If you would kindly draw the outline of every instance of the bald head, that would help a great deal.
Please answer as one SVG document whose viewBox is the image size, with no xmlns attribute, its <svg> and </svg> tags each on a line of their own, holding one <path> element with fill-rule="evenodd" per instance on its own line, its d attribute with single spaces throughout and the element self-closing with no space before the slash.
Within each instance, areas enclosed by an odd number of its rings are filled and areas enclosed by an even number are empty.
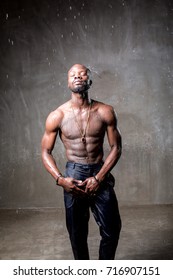
<svg viewBox="0 0 173 280">
<path fill-rule="evenodd" d="M 69 69 L 68 73 L 71 71 L 73 71 L 77 69 L 81 69 L 82 70 L 87 71 L 87 73 L 91 79 L 91 73 L 90 69 L 85 66 L 86 65 L 80 64 L 75 64 Z"/>
<path fill-rule="evenodd" d="M 69 69 L 68 73 L 69 72 L 77 68 L 80 69 L 78 68 L 86 70 L 88 69 L 85 65 L 81 64 L 75 64 Z"/>
</svg>

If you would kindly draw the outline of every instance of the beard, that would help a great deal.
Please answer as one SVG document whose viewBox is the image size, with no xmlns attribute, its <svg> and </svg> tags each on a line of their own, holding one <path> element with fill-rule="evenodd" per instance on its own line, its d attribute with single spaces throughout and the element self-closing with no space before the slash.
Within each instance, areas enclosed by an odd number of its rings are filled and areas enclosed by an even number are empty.
<svg viewBox="0 0 173 280">
<path fill-rule="evenodd" d="M 90 86 L 87 82 L 82 83 L 84 84 L 75 85 L 75 84 L 72 86 L 68 88 L 74 93 L 77 93 L 81 94 L 87 91 L 89 91 L 87 90 L 91 87 Z"/>
</svg>

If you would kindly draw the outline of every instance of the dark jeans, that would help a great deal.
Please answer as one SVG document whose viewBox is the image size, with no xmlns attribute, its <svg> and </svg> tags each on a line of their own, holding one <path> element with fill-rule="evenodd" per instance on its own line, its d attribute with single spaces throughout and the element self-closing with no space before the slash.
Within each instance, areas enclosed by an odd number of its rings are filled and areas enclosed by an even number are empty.
<svg viewBox="0 0 173 280">
<path fill-rule="evenodd" d="M 87 241 L 88 233 L 89 212 L 89 208 L 90 208 L 99 227 L 100 231 L 101 239 L 99 251 L 99 260 L 110 260 L 114 259 L 116 250 L 118 244 L 119 236 L 121 228 L 121 221 L 119 212 L 117 199 L 113 188 L 114 184 L 114 177 L 109 173 L 101 184 L 96 196 L 92 197 L 76 197 L 70 193 L 64 192 L 64 197 L 66 213 L 66 223 L 69 234 L 73 252 L 75 259 L 81 260 L 85 260 L 89 259 L 89 254 Z M 101 168 L 102 164 L 81 164 L 77 163 L 67 162 L 66 167 L 66 177 L 72 177 L 76 179 L 84 181 L 85 179 L 97 174 Z"/>
</svg>

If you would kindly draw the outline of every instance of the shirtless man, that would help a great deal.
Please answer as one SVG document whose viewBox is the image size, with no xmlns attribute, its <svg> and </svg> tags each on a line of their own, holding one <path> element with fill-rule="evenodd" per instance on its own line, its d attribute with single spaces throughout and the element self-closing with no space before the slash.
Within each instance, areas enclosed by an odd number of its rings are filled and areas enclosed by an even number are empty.
<svg viewBox="0 0 173 280">
<path fill-rule="evenodd" d="M 90 208 L 99 227 L 101 238 L 99 252 L 99 259 L 105 260 L 114 259 L 121 228 L 121 221 L 116 196 L 114 190 L 114 178 L 110 172 L 117 162 L 121 154 L 121 136 L 117 126 L 117 120 L 112 106 L 90 99 L 88 91 L 92 83 L 90 70 L 83 65 L 76 64 L 68 71 L 68 87 L 71 91 L 71 99 L 67 102 L 59 107 L 48 116 L 46 123 L 46 127 L 42 142 L 42 157 L 43 163 L 48 172 L 53 176 L 57 184 L 64 189 L 64 198 L 66 214 L 66 223 L 75 259 L 85 260 L 89 258 L 89 254 L 87 240 L 88 234 L 89 210 Z M 52 154 L 56 138 L 58 134 L 65 147 L 67 160 L 65 176 L 63 176 L 60 171 Z M 102 148 L 106 132 L 111 151 L 103 162 L 104 153 Z"/>
</svg>

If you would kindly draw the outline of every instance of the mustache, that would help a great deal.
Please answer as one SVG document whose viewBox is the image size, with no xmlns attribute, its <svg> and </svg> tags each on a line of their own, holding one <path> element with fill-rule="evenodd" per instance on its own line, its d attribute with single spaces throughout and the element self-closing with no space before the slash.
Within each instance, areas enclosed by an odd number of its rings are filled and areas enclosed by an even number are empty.
<svg viewBox="0 0 173 280">
<path fill-rule="evenodd" d="M 72 82 L 73 84 L 77 83 L 86 84 L 86 81 L 83 81 L 79 79 L 76 79 Z"/>
</svg>

